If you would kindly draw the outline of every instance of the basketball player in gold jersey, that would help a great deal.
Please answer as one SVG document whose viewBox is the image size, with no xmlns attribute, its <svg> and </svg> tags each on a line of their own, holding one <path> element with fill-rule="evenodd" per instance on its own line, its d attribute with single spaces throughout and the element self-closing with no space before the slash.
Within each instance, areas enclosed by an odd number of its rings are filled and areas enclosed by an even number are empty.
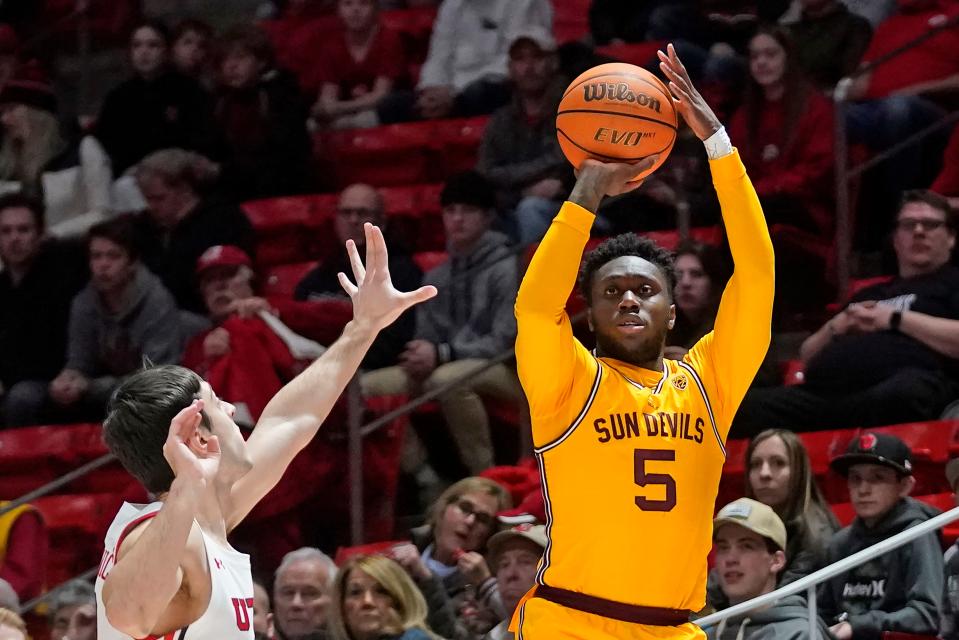
<svg viewBox="0 0 959 640">
<path fill-rule="evenodd" d="M 519 330 L 516 346 L 519 374 L 531 407 L 534 447 L 540 463 L 548 516 L 549 541 L 533 589 L 522 602 L 513 621 L 522 640 L 653 638 L 705 638 L 702 630 L 688 622 L 690 613 L 703 607 L 713 511 L 729 425 L 768 348 L 774 288 L 773 252 L 760 205 L 739 156 L 715 115 L 694 87 L 671 45 L 659 58 L 677 109 L 694 133 L 705 143 L 736 269 L 724 292 L 713 331 L 700 340 L 681 361 L 663 359 L 664 340 L 675 319 L 671 254 L 649 241 L 629 234 L 609 240 L 586 257 L 579 281 L 597 348 L 591 353 L 574 338 L 565 307 L 597 209 L 604 195 L 618 195 L 638 186 L 630 179 L 653 165 L 651 158 L 632 165 L 586 161 L 579 170 L 577 183 L 543 239 L 522 282 L 515 307 Z"/>
</svg>

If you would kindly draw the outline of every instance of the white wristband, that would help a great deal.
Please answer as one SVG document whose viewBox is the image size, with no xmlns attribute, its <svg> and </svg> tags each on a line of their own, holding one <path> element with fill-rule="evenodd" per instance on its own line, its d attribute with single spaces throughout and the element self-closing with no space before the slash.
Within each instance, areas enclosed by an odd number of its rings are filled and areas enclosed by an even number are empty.
<svg viewBox="0 0 959 640">
<path fill-rule="evenodd" d="M 720 127 L 720 129 L 713 133 L 710 137 L 703 141 L 710 161 L 723 157 L 732 153 L 733 149 L 730 139 L 724 127 Z"/>
</svg>

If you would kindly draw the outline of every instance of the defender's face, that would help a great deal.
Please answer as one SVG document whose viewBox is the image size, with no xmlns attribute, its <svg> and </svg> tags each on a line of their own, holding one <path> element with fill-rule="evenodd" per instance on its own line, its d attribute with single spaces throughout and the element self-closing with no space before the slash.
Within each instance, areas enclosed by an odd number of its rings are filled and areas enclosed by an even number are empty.
<svg viewBox="0 0 959 640">
<path fill-rule="evenodd" d="M 637 256 L 622 256 L 607 263 L 595 272 L 591 289 L 591 303 L 588 312 L 588 323 L 596 336 L 597 352 L 601 355 L 638 365 L 657 359 L 661 354 L 667 333 L 675 322 L 675 306 L 672 302 L 665 275 L 656 265 Z"/>
<path fill-rule="evenodd" d="M 232 418 L 236 410 L 233 405 L 218 398 L 207 381 L 202 381 L 200 395 L 204 402 L 203 413 L 207 418 L 211 433 L 217 437 L 221 453 L 221 460 L 220 464 L 221 472 L 229 474 L 231 480 L 235 480 L 241 477 L 252 468 L 252 462 L 247 451 L 246 444 L 239 428 Z"/>
</svg>

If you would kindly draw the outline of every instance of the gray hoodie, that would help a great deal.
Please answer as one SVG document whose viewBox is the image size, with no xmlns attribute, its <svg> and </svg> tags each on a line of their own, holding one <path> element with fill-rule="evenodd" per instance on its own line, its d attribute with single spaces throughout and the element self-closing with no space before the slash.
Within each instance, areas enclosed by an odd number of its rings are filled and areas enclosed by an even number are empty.
<svg viewBox="0 0 959 640">
<path fill-rule="evenodd" d="M 959 640 L 959 541 L 948 549 L 944 554 L 945 570 L 945 581 L 942 602 L 940 628 L 939 635 L 944 640 Z"/>
<path fill-rule="evenodd" d="M 141 368 L 145 356 L 154 364 L 173 364 L 179 361 L 182 345 L 177 306 L 172 296 L 157 277 L 140 264 L 128 288 L 122 307 L 116 315 L 107 310 L 91 281 L 73 300 L 70 313 L 68 354 L 66 368 L 80 371 L 92 381 L 86 398 L 91 402 L 105 404 L 116 385 L 126 376 Z"/>
<path fill-rule="evenodd" d="M 826 625 L 821 618 L 817 618 L 817 633 L 810 639 L 807 602 L 803 596 L 796 594 L 784 598 L 768 609 L 729 619 L 706 630 L 708 640 L 827 640 L 832 638 Z"/>
<path fill-rule="evenodd" d="M 879 639 L 884 631 L 936 635 L 938 628 L 944 579 L 943 557 L 938 535 L 929 534 L 861 565 L 822 584 L 819 594 L 820 613 L 829 624 L 836 623 L 838 616 L 845 614 L 852 628 L 855 639 Z M 938 514 L 935 508 L 910 498 L 899 501 L 885 517 L 872 528 L 867 528 L 858 517 L 847 527 L 838 532 L 831 541 L 827 553 L 827 559 L 830 564 L 857 552 Z"/>
<path fill-rule="evenodd" d="M 517 330 L 513 307 L 518 290 L 518 260 L 510 249 L 505 235 L 494 231 L 486 231 L 471 252 L 464 256 L 453 255 L 444 263 L 424 275 L 423 284 L 434 284 L 438 290 L 438 296 L 417 306 L 416 337 L 436 344 L 440 363 L 469 358 L 488 359 L 511 347 L 515 341 Z"/>
</svg>

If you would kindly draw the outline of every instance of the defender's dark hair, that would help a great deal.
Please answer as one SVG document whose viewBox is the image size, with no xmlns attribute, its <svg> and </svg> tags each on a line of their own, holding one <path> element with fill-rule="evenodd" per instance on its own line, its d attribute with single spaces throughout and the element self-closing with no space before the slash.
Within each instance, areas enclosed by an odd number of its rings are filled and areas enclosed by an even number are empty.
<svg viewBox="0 0 959 640">
<path fill-rule="evenodd" d="M 914 189 L 903 192 L 900 203 L 900 211 L 906 204 L 915 203 L 924 203 L 944 213 L 947 227 L 954 232 L 959 232 L 959 211 L 951 206 L 947 198 L 933 191 L 924 189 Z"/>
<path fill-rule="evenodd" d="M 580 272 L 579 281 L 580 292 L 587 304 L 591 306 L 591 290 L 595 273 L 605 264 L 617 258 L 625 256 L 637 256 L 657 266 L 663 274 L 667 280 L 666 287 L 668 297 L 671 301 L 676 283 L 676 277 L 673 257 L 671 253 L 650 239 L 638 236 L 632 233 L 627 233 L 608 239 L 585 256 Z"/>
<path fill-rule="evenodd" d="M 139 259 L 139 245 L 136 230 L 131 216 L 125 215 L 99 223 L 89 229 L 87 244 L 88 250 L 92 239 L 97 238 L 106 239 L 124 250 L 131 261 Z"/>
<path fill-rule="evenodd" d="M 45 204 L 40 200 L 17 192 L 0 196 L 0 212 L 12 208 L 26 208 L 31 212 L 34 221 L 39 231 L 43 231 L 45 227 Z"/>
<path fill-rule="evenodd" d="M 163 453 L 163 446 L 168 436 L 171 420 L 183 409 L 190 405 L 200 392 L 201 377 L 188 369 L 173 364 L 144 368 L 124 381 L 113 394 L 108 405 L 108 413 L 103 425 L 103 438 L 110 451 L 118 458 L 125 469 L 139 481 L 152 495 L 168 491 L 175 475 Z M 202 423 L 209 428 L 205 415 Z"/>
</svg>

